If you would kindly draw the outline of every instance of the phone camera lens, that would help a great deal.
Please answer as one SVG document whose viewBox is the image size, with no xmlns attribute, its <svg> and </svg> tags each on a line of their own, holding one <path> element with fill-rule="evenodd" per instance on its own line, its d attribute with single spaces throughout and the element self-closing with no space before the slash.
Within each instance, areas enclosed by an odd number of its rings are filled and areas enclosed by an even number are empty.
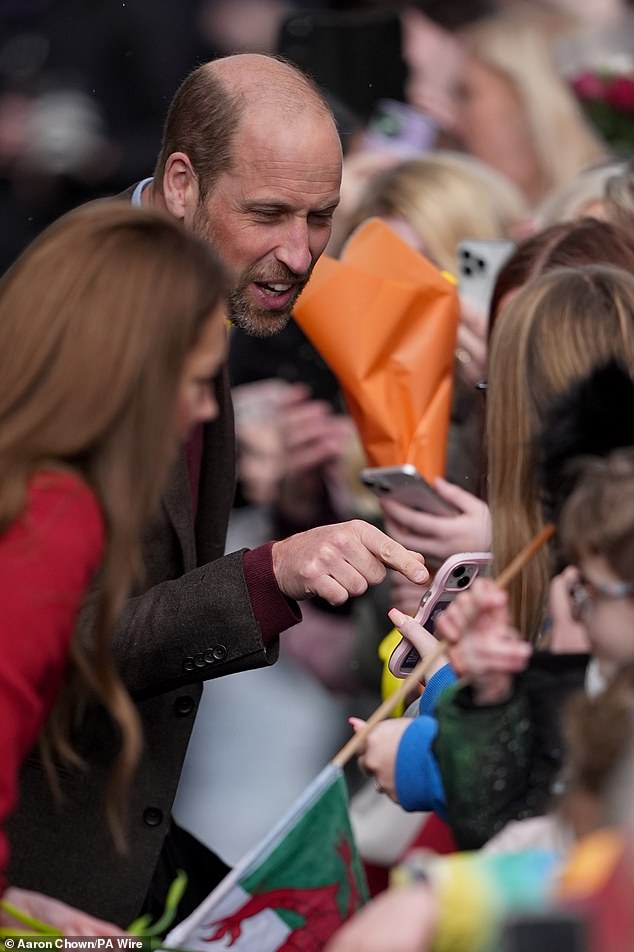
<svg viewBox="0 0 634 952">
<path fill-rule="evenodd" d="M 462 589 L 468 586 L 470 580 L 468 576 L 463 576 L 458 579 L 456 583 L 458 587 L 458 588 Z"/>
<path fill-rule="evenodd" d="M 466 570 L 464 565 L 459 565 L 454 569 L 452 573 L 453 577 L 457 579 L 464 575 Z"/>
<path fill-rule="evenodd" d="M 486 268 L 486 263 L 484 259 L 480 258 L 475 261 L 477 262 L 476 263 L 478 268 L 481 272 L 485 270 Z"/>
</svg>

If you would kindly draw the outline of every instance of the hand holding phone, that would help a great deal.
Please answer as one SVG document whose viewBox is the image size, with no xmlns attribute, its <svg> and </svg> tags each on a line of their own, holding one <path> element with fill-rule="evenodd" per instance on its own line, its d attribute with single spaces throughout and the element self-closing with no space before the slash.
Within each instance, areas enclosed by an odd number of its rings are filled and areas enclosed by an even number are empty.
<svg viewBox="0 0 634 952">
<path fill-rule="evenodd" d="M 433 583 L 424 593 L 414 620 L 420 624 L 429 636 L 435 636 L 435 623 L 439 614 L 444 611 L 457 595 L 469 588 L 478 575 L 487 573 L 491 562 L 491 552 L 465 552 L 453 555 L 445 561 L 436 574 Z M 403 638 L 392 653 L 389 662 L 389 669 L 396 677 L 405 678 L 414 668 L 420 657 L 418 651 L 409 639 Z"/>
<path fill-rule="evenodd" d="M 477 308 L 482 314 L 488 318 L 491 299 L 499 270 L 514 251 L 515 243 L 509 240 L 484 240 L 466 239 L 459 242 L 457 247 L 458 263 L 458 286 L 460 298 Z"/>
<path fill-rule="evenodd" d="M 389 536 L 409 548 L 422 553 L 426 559 L 438 567 L 450 556 L 457 552 L 468 551 L 485 551 L 489 548 L 491 535 L 489 510 L 485 502 L 469 492 L 444 480 L 437 480 L 434 486 L 445 502 L 452 503 L 458 512 L 448 516 L 438 515 L 425 511 L 417 511 L 385 495 L 381 497 L 385 530 Z"/>
<path fill-rule="evenodd" d="M 416 510 L 442 516 L 454 516 L 459 514 L 460 510 L 442 498 L 430 484 L 421 476 L 413 465 L 407 464 L 401 466 L 364 468 L 360 475 L 361 481 L 373 491 L 380 499 L 393 499 L 402 504 Z"/>
</svg>

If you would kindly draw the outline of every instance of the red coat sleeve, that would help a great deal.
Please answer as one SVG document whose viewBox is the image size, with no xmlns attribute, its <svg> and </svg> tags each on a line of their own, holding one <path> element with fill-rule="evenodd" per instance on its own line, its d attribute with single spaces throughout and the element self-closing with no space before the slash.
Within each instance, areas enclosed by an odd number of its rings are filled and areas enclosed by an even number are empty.
<svg viewBox="0 0 634 952">
<path fill-rule="evenodd" d="M 85 484 L 70 474 L 52 471 L 36 475 L 30 484 L 25 511 L 0 537 L 0 750 L 2 754 L 0 770 L 0 895 L 4 888 L 4 875 L 8 858 L 4 826 L 7 816 L 17 804 L 19 771 L 23 760 L 33 746 L 58 693 L 65 669 L 69 644 L 83 596 L 101 560 L 104 543 L 103 517 L 95 497 Z"/>
</svg>

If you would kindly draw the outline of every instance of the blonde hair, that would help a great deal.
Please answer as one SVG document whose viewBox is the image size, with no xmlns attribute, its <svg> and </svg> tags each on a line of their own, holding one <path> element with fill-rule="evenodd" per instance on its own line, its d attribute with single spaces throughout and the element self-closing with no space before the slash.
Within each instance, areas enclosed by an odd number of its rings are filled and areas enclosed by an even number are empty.
<svg viewBox="0 0 634 952">
<path fill-rule="evenodd" d="M 568 184 L 580 171 L 605 160 L 609 154 L 608 149 L 585 119 L 575 97 L 557 70 L 551 50 L 545 37 L 526 16 L 516 13 L 499 13 L 463 30 L 462 35 L 469 49 L 480 61 L 507 77 L 513 84 L 524 107 L 533 145 L 540 165 L 544 193 Z"/>
<path fill-rule="evenodd" d="M 608 265 L 586 265 L 581 267 L 556 269 L 531 281 L 514 297 L 496 323 L 491 340 L 487 418 L 489 470 L 489 502 L 491 506 L 494 564 L 496 574 L 545 524 L 536 479 L 533 440 L 549 405 L 573 383 L 610 359 L 621 360 L 627 367 L 634 368 L 634 276 Z M 532 559 L 509 589 L 513 622 L 528 640 L 536 641 L 543 623 L 551 566 L 547 550 Z"/>
<path fill-rule="evenodd" d="M 109 646 L 114 623 L 141 568 L 140 533 L 156 509 L 177 448 L 177 395 L 185 360 L 211 314 L 216 312 L 224 292 L 224 272 L 204 243 L 160 213 L 132 209 L 127 202 L 98 202 L 67 215 L 51 226 L 28 248 L 0 282 L 0 353 L 3 357 L 0 379 L 0 532 L 4 531 L 25 507 L 28 480 L 37 470 L 65 468 L 79 475 L 93 491 L 103 511 L 106 528 L 106 547 L 89 627 L 76 630 L 71 650 L 71 671 L 48 726 L 49 746 L 68 758 L 73 756 L 68 734 L 89 687 L 110 712 L 121 732 L 121 752 L 113 771 L 113 791 L 129 779 L 140 748 L 138 717 L 111 660 Z M 112 794 L 108 802 L 114 833 L 120 830 Z"/>
<path fill-rule="evenodd" d="M 522 217 L 524 210 L 523 200 L 512 184 L 500 174 L 482 171 L 482 163 L 467 157 L 459 157 L 449 152 L 440 152 L 398 164 L 375 176 L 368 184 L 351 219 L 351 230 L 371 216 L 402 218 L 411 225 L 423 243 L 426 253 L 439 268 L 455 272 L 457 268 L 456 244 L 461 240 L 469 238 L 502 239 L 511 223 L 507 218 L 517 212 L 517 220 Z M 497 181 L 499 187 L 493 188 L 492 181 Z"/>
<path fill-rule="evenodd" d="M 631 234 L 634 230 L 634 162 L 625 163 L 609 178 L 605 187 L 605 211 L 607 219 L 627 229 Z"/>
<path fill-rule="evenodd" d="M 536 211 L 533 219 L 536 229 L 540 230 L 557 223 L 577 220 L 588 214 L 594 217 L 610 218 L 608 197 L 614 180 L 618 180 L 628 166 L 622 161 L 614 160 L 592 168 L 581 171 L 574 179 L 548 194 Z"/>
</svg>

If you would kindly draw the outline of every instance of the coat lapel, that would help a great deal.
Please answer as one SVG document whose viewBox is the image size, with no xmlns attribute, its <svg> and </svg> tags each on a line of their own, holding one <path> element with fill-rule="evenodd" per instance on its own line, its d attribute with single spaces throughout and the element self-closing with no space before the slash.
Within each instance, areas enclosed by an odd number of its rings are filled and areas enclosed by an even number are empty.
<svg viewBox="0 0 634 952">
<path fill-rule="evenodd" d="M 163 505 L 179 540 L 182 549 L 184 569 L 186 573 L 196 567 L 196 548 L 192 502 L 185 454 L 183 450 L 179 455 L 166 490 L 163 495 Z"/>
</svg>

